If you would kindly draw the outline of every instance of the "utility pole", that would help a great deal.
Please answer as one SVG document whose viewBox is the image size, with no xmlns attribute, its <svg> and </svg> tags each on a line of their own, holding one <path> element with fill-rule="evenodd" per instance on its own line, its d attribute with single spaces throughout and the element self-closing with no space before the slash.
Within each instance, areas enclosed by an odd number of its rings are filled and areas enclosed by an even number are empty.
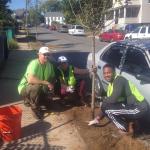
<svg viewBox="0 0 150 150">
<path fill-rule="evenodd" d="M 28 0 L 26 0 L 26 11 L 25 15 L 26 13 L 26 17 L 25 26 L 27 38 L 28 36 Z"/>
<path fill-rule="evenodd" d="M 38 16 L 38 0 L 36 0 L 36 5 L 35 3 L 36 7 L 36 24 L 35 22 L 36 28 L 36 41 L 38 36 L 37 28 Z"/>
</svg>

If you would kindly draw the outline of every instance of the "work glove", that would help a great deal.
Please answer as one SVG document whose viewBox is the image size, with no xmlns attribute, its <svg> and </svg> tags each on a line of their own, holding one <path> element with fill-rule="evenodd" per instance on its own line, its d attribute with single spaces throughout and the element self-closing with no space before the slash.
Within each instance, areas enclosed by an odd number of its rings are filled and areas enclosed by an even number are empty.
<svg viewBox="0 0 150 150">
<path fill-rule="evenodd" d="M 88 125 L 90 126 L 93 125 L 100 123 L 99 122 L 96 118 L 93 120 L 89 121 Z"/>
<path fill-rule="evenodd" d="M 75 89 L 73 88 L 75 87 L 69 86 L 68 86 L 66 90 L 67 92 L 72 93 L 73 93 Z"/>
</svg>

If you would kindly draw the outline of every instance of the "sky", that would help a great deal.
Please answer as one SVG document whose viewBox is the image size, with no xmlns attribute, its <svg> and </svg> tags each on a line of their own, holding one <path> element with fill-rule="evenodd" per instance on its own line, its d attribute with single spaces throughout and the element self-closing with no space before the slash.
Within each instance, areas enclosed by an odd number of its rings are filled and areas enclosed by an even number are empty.
<svg viewBox="0 0 150 150">
<path fill-rule="evenodd" d="M 25 8 L 25 0 L 11 0 L 11 3 L 8 4 L 10 8 L 10 9 L 15 10 L 13 9 Z"/>
</svg>

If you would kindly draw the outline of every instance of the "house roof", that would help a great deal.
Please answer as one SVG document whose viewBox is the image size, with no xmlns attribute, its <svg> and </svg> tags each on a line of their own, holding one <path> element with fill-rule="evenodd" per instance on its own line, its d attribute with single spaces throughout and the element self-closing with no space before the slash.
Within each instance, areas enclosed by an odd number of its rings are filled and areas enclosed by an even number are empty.
<svg viewBox="0 0 150 150">
<path fill-rule="evenodd" d="M 45 17 L 64 17 L 63 13 L 59 12 L 47 12 L 45 15 Z"/>
<path fill-rule="evenodd" d="M 17 17 L 23 17 L 25 13 L 25 9 L 17 9 L 13 12 L 15 13 Z"/>
</svg>

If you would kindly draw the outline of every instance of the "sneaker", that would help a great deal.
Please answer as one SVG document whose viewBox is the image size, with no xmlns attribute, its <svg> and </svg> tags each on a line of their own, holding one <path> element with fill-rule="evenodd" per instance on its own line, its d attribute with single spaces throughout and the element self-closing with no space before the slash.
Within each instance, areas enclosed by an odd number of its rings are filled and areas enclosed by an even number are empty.
<svg viewBox="0 0 150 150">
<path fill-rule="evenodd" d="M 90 120 L 88 124 L 89 126 L 94 125 L 99 123 L 99 122 L 95 117 L 95 119 L 91 121 Z"/>
<path fill-rule="evenodd" d="M 44 116 L 43 115 L 41 111 L 36 109 L 31 109 L 32 111 L 33 117 L 40 120 L 41 118 L 42 120 Z"/>
</svg>

